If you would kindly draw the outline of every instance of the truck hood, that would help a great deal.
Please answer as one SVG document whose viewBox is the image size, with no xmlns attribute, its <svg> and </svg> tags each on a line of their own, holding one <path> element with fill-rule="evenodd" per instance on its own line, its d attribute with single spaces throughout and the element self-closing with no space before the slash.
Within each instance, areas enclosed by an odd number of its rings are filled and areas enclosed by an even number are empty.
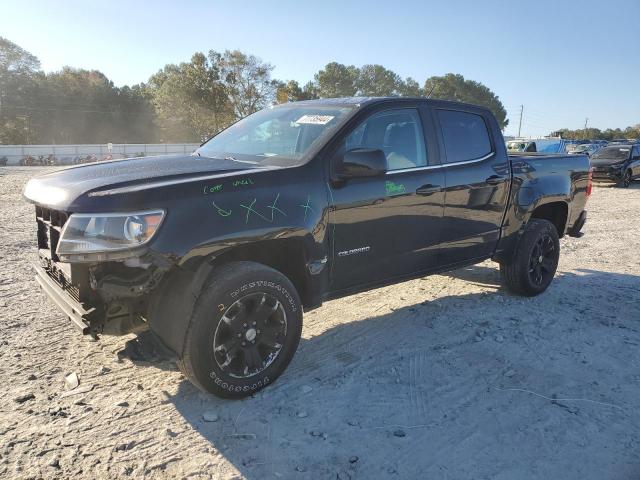
<svg viewBox="0 0 640 480">
<path fill-rule="evenodd" d="M 30 202 L 62 210 L 78 197 L 95 191 L 123 187 L 134 187 L 161 181 L 181 181 L 204 176 L 260 168 L 251 164 L 229 160 L 188 155 L 182 156 L 160 156 L 108 161 L 67 168 L 39 175 L 28 182 L 24 191 L 24 197 Z"/>
</svg>

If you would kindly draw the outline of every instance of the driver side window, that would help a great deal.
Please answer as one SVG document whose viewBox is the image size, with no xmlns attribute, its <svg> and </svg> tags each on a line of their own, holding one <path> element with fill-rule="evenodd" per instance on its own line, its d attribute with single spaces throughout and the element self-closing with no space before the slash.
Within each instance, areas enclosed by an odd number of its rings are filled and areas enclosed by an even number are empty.
<svg viewBox="0 0 640 480">
<path fill-rule="evenodd" d="M 388 170 L 395 170 L 427 166 L 427 156 L 422 124 L 417 109 L 406 109 L 394 109 L 375 113 L 364 121 L 349 134 L 345 140 L 344 149 L 347 151 L 358 148 L 380 149 L 384 152 L 387 160 Z"/>
</svg>

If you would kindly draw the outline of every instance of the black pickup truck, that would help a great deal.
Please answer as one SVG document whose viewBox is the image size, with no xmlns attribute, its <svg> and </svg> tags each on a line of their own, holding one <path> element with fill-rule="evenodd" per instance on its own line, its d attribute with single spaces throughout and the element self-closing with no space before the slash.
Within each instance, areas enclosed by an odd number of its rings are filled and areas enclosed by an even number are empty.
<svg viewBox="0 0 640 480">
<path fill-rule="evenodd" d="M 176 354 L 183 373 L 201 389 L 226 397 L 244 397 L 274 381 L 289 364 L 300 340 L 303 311 L 320 306 L 324 300 L 492 259 L 499 263 L 507 288 L 522 295 L 537 295 L 546 289 L 554 277 L 559 257 L 559 238 L 565 234 L 578 236 L 586 218 L 585 205 L 591 190 L 589 159 L 583 155 L 508 156 L 498 124 L 488 109 L 458 103 L 421 99 L 379 98 L 349 98 L 290 103 L 259 111 L 216 135 L 188 157 L 166 156 L 104 162 L 46 173 L 29 181 L 23 195 L 35 205 L 40 264 L 36 266 L 38 283 L 70 320 L 88 335 L 121 334 L 149 329 Z"/>
</svg>

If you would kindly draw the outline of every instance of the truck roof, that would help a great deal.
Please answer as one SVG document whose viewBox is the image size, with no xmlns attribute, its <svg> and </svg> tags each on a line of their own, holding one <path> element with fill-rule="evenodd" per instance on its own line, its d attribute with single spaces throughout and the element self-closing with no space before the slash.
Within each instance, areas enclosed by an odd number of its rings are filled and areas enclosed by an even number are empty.
<svg viewBox="0 0 640 480">
<path fill-rule="evenodd" d="M 399 97 L 395 96 L 379 97 L 370 97 L 362 96 L 359 97 L 324 98 L 311 100 L 305 100 L 291 103 L 305 105 L 350 106 L 354 106 L 359 107 L 367 105 L 392 101 L 420 101 L 435 105 L 447 106 L 467 106 L 489 110 L 482 106 L 460 102 L 427 98 L 425 97 Z"/>
</svg>

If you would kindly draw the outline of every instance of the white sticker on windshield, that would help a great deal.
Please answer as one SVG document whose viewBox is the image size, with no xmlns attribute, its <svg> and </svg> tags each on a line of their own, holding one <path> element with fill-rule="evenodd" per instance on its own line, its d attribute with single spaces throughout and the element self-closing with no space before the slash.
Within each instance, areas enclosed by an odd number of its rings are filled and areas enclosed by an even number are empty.
<svg viewBox="0 0 640 480">
<path fill-rule="evenodd" d="M 620 148 L 619 151 L 624 152 L 629 152 L 630 150 L 631 149 Z"/>
<path fill-rule="evenodd" d="M 295 123 L 302 124 L 307 124 L 324 125 L 331 121 L 335 117 L 328 115 L 304 115 L 298 119 Z"/>
</svg>

